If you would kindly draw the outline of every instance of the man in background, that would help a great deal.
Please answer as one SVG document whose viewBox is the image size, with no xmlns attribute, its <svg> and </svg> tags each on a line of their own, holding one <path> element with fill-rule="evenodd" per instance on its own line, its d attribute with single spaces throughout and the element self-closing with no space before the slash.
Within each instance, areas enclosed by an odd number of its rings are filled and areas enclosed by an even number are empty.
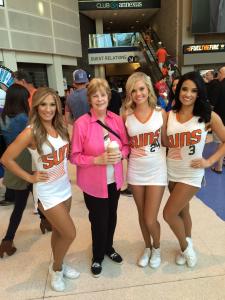
<svg viewBox="0 0 225 300">
<path fill-rule="evenodd" d="M 87 74 L 84 70 L 80 69 L 73 71 L 73 79 L 75 90 L 70 93 L 66 100 L 65 111 L 65 116 L 67 124 L 69 124 L 73 125 L 74 121 L 76 121 L 79 117 L 88 112 L 89 112 L 90 108 L 87 98 L 87 85 L 89 81 L 87 75 Z"/>
<path fill-rule="evenodd" d="M 26 88 L 29 91 L 30 95 L 29 99 L 28 99 L 30 110 L 32 106 L 32 98 L 35 92 L 36 92 L 36 87 L 35 89 L 34 84 L 31 75 L 27 72 L 23 70 L 19 70 L 15 72 L 14 73 L 15 79 L 15 83 L 20 84 Z"/>
<path fill-rule="evenodd" d="M 162 70 L 163 66 L 165 63 L 167 59 L 168 54 L 166 50 L 162 45 L 162 44 L 161 40 L 159 43 L 158 41 L 158 45 L 159 47 L 156 53 L 157 58 L 158 62 L 158 63 L 160 70 Z"/>
</svg>

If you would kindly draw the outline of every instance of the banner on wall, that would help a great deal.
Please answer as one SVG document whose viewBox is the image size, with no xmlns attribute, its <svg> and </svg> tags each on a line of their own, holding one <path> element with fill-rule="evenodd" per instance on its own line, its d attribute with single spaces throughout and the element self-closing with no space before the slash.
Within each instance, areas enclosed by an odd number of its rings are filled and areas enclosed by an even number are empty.
<svg viewBox="0 0 225 300">
<path fill-rule="evenodd" d="M 208 43 L 210 44 L 204 43 L 206 44 L 195 44 L 183 45 L 183 53 L 186 54 L 203 53 L 221 52 L 225 52 L 225 43 Z"/>
<path fill-rule="evenodd" d="M 89 53 L 88 56 L 89 64 L 93 65 L 106 64 L 128 63 L 130 63 L 138 62 L 138 60 L 139 56 L 137 52 L 129 51 L 131 52 L 125 52 L 105 53 Z"/>
<path fill-rule="evenodd" d="M 127 1 L 79 1 L 79 9 L 80 11 L 85 10 L 112 10 L 131 9 L 139 9 L 156 8 L 160 8 L 161 6 L 161 1 L 159 0 L 151 0 L 133 1 L 129 1 L 125 0 Z"/>
</svg>

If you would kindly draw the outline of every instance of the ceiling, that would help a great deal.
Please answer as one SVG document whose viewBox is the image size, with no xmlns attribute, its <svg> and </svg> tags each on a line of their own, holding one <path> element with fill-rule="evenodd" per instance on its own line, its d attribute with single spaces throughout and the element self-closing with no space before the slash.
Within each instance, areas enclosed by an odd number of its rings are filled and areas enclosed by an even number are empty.
<svg viewBox="0 0 225 300">
<path fill-rule="evenodd" d="M 153 8 L 149 9 L 137 9 L 133 10 L 129 9 L 119 10 L 106 10 L 96 11 L 98 10 L 92 11 L 83 11 L 79 13 L 85 15 L 94 20 L 99 18 L 103 18 L 103 27 L 105 33 L 110 32 L 129 32 L 134 31 L 136 32 L 142 30 L 147 26 L 148 27 L 151 19 L 153 15 L 157 13 L 160 10 L 157 8 Z"/>
</svg>

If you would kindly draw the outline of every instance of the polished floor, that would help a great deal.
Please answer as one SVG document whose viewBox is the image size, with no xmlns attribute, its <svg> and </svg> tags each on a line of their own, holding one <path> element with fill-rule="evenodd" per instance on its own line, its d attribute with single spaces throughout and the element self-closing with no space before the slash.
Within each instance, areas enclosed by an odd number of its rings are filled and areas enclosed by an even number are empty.
<svg viewBox="0 0 225 300">
<path fill-rule="evenodd" d="M 178 244 L 170 229 L 162 218 L 162 210 L 169 192 L 165 193 L 159 216 L 162 234 L 161 242 L 162 264 L 156 271 L 148 267 L 143 269 L 137 266 L 136 262 L 144 247 L 138 223 L 136 207 L 132 198 L 121 196 L 118 211 L 118 224 L 115 236 L 115 248 L 124 258 L 124 264 L 119 266 L 105 258 L 103 265 L 103 272 L 101 278 L 93 278 L 90 273 L 91 247 L 90 227 L 86 210 L 81 193 L 75 185 L 74 167 L 70 167 L 70 173 L 72 177 L 73 197 L 72 215 L 77 228 L 77 237 L 70 249 L 66 260 L 81 272 L 80 278 L 76 280 L 67 280 L 67 290 L 63 293 L 57 293 L 50 289 L 48 267 L 52 258 L 50 247 L 50 233 L 42 235 L 39 226 L 39 218 L 33 214 L 33 207 L 30 199 L 21 224 L 15 239 L 15 244 L 18 250 L 13 256 L 0 259 L 0 300 L 26 300 L 30 299 L 73 300 L 115 300 L 119 299 L 132 300 L 159 300 L 177 300 L 193 299 L 198 300 L 225 300 L 225 230 L 224 221 L 216 215 L 214 211 L 197 198 L 192 199 L 191 210 L 193 218 L 193 241 L 199 257 L 198 265 L 193 269 L 183 266 L 175 266 L 174 259 L 178 249 Z M 0 236 L 2 237 L 5 232 L 8 220 L 12 207 L 0 207 Z M 218 181 L 220 177 L 216 179 L 217 184 L 210 195 L 215 195 L 219 193 L 219 187 L 225 184 Z M 223 208 L 225 203 L 223 193 Z"/>
<path fill-rule="evenodd" d="M 205 174 L 206 184 L 201 189 L 198 193 L 197 196 L 209 207 L 223 220 L 225 221 L 225 166 L 223 166 L 223 171 L 220 175 L 214 172 L 213 173 L 211 169 L 206 169 Z M 206 146 L 204 150 L 204 156 L 207 157 L 211 155 L 215 150 L 217 146 L 215 143 L 208 143 L 210 144 L 206 144 Z"/>
</svg>

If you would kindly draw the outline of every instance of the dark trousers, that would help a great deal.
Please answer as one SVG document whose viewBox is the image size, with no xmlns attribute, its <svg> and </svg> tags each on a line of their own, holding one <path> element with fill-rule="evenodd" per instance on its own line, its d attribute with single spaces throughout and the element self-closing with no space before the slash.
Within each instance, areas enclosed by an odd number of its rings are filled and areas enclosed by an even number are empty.
<svg viewBox="0 0 225 300">
<path fill-rule="evenodd" d="M 15 200 L 14 199 L 14 190 L 12 189 L 10 189 L 6 187 L 5 197 L 5 201 L 12 202 L 13 204 Z"/>
<path fill-rule="evenodd" d="M 84 193 L 84 197 L 86 205 L 89 211 L 89 218 L 91 225 L 92 237 L 92 241 L 93 261 L 102 262 L 105 254 L 109 254 L 114 251 L 113 246 L 113 238 L 117 221 L 117 212 L 118 202 L 120 194 L 120 190 L 115 189 L 117 184 L 113 183 L 108 185 L 108 198 L 97 198 L 90 195 Z"/>
<path fill-rule="evenodd" d="M 15 202 L 13 211 L 12 212 L 9 223 L 6 235 L 3 240 L 13 240 L 15 236 L 15 234 L 20 223 L 22 218 L 22 216 L 26 206 L 28 197 L 30 192 L 30 187 L 25 190 L 16 190 L 10 189 L 10 194 L 14 201 Z"/>
</svg>

